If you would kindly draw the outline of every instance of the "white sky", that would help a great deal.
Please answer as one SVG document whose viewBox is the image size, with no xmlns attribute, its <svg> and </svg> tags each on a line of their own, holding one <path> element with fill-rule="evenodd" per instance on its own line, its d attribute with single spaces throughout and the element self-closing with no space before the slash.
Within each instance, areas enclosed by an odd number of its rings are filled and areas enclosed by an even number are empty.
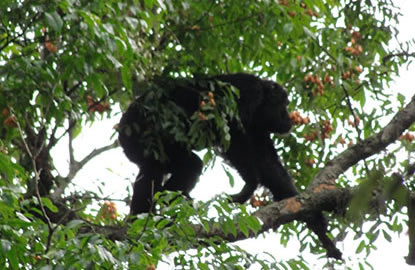
<svg viewBox="0 0 415 270">
<path fill-rule="evenodd" d="M 97 191 L 97 187 L 104 183 L 103 190 L 105 195 L 111 198 L 124 198 L 127 194 L 126 189 L 130 188 L 138 171 L 137 167 L 128 161 L 120 148 L 107 152 L 94 159 L 77 175 L 75 183 L 75 190 L 90 190 Z M 368 259 L 376 269 L 388 269 L 393 268 L 403 270 L 411 270 L 415 269 L 406 265 L 403 257 L 408 254 L 408 242 L 406 234 L 402 234 L 399 238 L 396 234 L 392 244 L 379 238 L 375 245 L 379 248 Z M 87 155 L 93 149 L 107 145 L 111 142 L 110 138 L 113 132 L 113 126 L 118 122 L 120 115 L 110 120 L 99 121 L 89 128 L 84 128 L 83 133 L 74 141 L 75 155 L 78 160 Z M 192 195 L 201 200 L 211 199 L 214 195 L 225 192 L 230 194 L 238 192 L 242 186 L 242 181 L 236 181 L 234 189 L 230 187 L 227 177 L 217 162 L 219 168 L 207 171 L 201 178 Z M 277 258 L 285 260 L 294 257 L 298 254 L 299 246 L 294 240 L 286 249 L 279 244 L 279 235 L 275 233 L 267 233 L 266 240 L 261 236 L 254 240 L 248 240 L 240 245 L 248 251 L 259 254 L 266 251 L 272 254 Z M 393 2 L 402 7 L 403 16 L 400 20 L 399 31 L 399 41 L 405 41 L 415 37 L 415 0 L 399 0 Z M 391 91 L 398 91 L 403 94 L 409 99 L 415 92 L 415 66 L 413 63 L 408 70 L 402 70 L 400 75 L 390 87 Z M 336 245 L 343 251 L 347 266 L 353 269 L 358 269 L 358 265 L 349 261 L 362 256 L 354 254 L 359 240 L 348 239 Z M 54 157 L 61 156 L 56 165 L 59 173 L 64 175 L 67 173 L 68 161 L 67 141 L 64 140 L 53 152 Z M 313 255 L 307 254 L 307 249 L 303 255 L 310 262 L 314 262 L 317 258 Z M 117 203 L 119 210 L 127 212 L 127 208 L 123 204 Z M 314 269 L 321 269 L 322 261 L 320 262 Z M 337 269 L 347 269 L 341 267 Z"/>
</svg>

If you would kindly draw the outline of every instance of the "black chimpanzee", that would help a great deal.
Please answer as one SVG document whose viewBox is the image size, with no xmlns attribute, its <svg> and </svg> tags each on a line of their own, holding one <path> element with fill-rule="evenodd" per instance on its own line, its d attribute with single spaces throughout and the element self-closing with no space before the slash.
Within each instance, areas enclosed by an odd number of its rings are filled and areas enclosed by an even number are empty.
<svg viewBox="0 0 415 270">
<path fill-rule="evenodd" d="M 230 122 L 230 145 L 221 155 L 237 170 L 245 182 L 245 186 L 240 193 L 232 196 L 233 201 L 243 203 L 249 199 L 259 184 L 269 188 L 276 201 L 298 194 L 291 178 L 282 164 L 275 150 L 273 142 L 270 137 L 270 133 L 284 134 L 290 131 L 291 125 L 289 114 L 287 110 L 288 100 L 286 91 L 278 84 L 272 81 L 264 80 L 252 75 L 241 73 L 237 74 L 221 75 L 209 78 L 209 80 L 215 80 L 230 84 L 239 90 L 239 97 L 237 104 L 240 122 L 233 118 Z M 144 137 L 149 134 L 155 134 L 157 130 L 163 129 L 162 122 L 155 126 L 156 122 L 147 120 L 151 117 L 151 112 L 145 109 L 143 96 L 131 104 L 122 117 L 119 126 L 119 140 L 128 158 L 139 166 L 140 172 L 135 183 L 131 206 L 131 213 L 135 214 L 149 211 L 153 193 L 162 190 L 182 191 L 186 196 L 193 189 L 202 170 L 203 164 L 200 158 L 195 154 L 184 144 L 175 140 L 170 134 L 163 136 L 163 131 L 158 141 L 162 144 L 166 159 L 157 158 L 152 154 L 146 152 L 149 146 L 145 141 Z M 203 88 L 189 80 L 177 79 L 172 79 L 165 83 L 161 83 L 168 96 L 178 107 L 182 108 L 188 117 L 199 109 L 202 93 L 211 91 L 209 87 Z M 163 186 L 163 179 L 167 174 L 171 175 Z"/>
<path fill-rule="evenodd" d="M 187 196 L 194 187 L 202 171 L 203 164 L 201 159 L 191 151 L 205 147 L 218 146 L 221 150 L 221 156 L 233 166 L 245 181 L 245 185 L 241 192 L 232 196 L 233 201 L 242 203 L 248 200 L 259 185 L 267 186 L 276 201 L 299 195 L 292 178 L 281 162 L 270 137 L 271 133 L 285 134 L 291 130 L 291 123 L 287 108 L 288 102 L 287 93 L 278 83 L 242 73 L 238 73 L 199 79 L 168 79 L 156 81 L 156 86 L 143 94 L 132 103 L 123 115 L 119 124 L 119 141 L 129 159 L 140 167 L 140 172 L 135 183 L 131 205 L 131 215 L 150 211 L 153 193 L 163 190 L 181 191 Z M 230 84 L 239 90 L 239 97 L 236 101 L 238 116 L 228 118 L 230 142 L 227 148 L 223 146 L 220 139 L 213 140 L 213 145 L 190 145 L 172 130 L 178 130 L 186 135 L 190 125 L 188 120 L 200 109 L 203 98 L 214 88 L 215 98 L 228 90 Z M 327 224 L 323 215 L 319 210 L 303 218 L 309 228 L 315 232 L 326 249 L 329 257 L 341 259 L 341 253 L 327 236 Z M 160 115 L 168 115 L 167 119 L 160 119 Z M 216 134 L 219 130 L 215 130 L 207 134 Z M 169 113 L 160 114 L 159 109 Z M 162 89 L 162 95 L 157 93 Z M 175 122 L 170 126 L 168 122 Z"/>
</svg>

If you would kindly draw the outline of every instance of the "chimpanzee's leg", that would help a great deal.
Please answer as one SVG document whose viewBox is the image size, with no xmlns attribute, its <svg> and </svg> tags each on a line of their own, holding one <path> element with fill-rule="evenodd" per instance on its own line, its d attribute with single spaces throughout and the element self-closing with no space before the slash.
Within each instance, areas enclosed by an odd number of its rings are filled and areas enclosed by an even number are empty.
<svg viewBox="0 0 415 270">
<path fill-rule="evenodd" d="M 171 177 L 170 177 L 162 188 L 163 190 L 178 191 L 182 191 L 184 195 L 189 196 L 190 191 L 194 188 L 201 173 L 203 168 L 203 163 L 201 159 L 194 153 L 190 152 L 186 149 L 175 149 L 175 153 L 168 155 L 172 158 L 169 163 L 169 172 L 171 173 Z"/>
<path fill-rule="evenodd" d="M 231 135 L 231 144 L 227 152 L 223 155 L 226 160 L 230 162 L 232 166 L 237 170 L 242 179 L 245 183 L 245 185 L 241 191 L 237 194 L 231 196 L 233 202 L 243 203 L 250 199 L 257 187 L 259 182 L 259 174 L 256 163 L 259 158 L 255 151 L 255 146 L 253 145 L 250 137 L 240 133 L 236 133 Z"/>
<path fill-rule="evenodd" d="M 260 183 L 266 187 L 272 192 L 275 201 L 277 201 L 290 197 L 297 195 L 298 193 L 293 180 L 287 169 L 283 165 L 274 147 L 274 145 L 271 139 L 267 138 L 257 142 L 257 150 L 261 157 L 261 161 L 257 163 L 258 170 L 260 173 Z"/>
<path fill-rule="evenodd" d="M 152 160 L 153 161 L 147 161 L 142 163 L 140 167 L 140 172 L 136 179 L 133 189 L 133 194 L 130 209 L 130 213 L 133 215 L 140 213 L 149 212 L 152 205 L 152 200 L 155 193 L 160 190 L 164 172 L 163 166 L 160 162 Z"/>
</svg>

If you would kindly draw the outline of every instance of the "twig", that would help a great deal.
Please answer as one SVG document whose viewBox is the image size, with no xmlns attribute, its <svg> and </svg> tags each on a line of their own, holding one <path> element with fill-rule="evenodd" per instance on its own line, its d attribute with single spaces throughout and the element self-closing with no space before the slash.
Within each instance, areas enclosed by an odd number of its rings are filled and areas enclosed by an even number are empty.
<svg viewBox="0 0 415 270">
<path fill-rule="evenodd" d="M 67 176 L 63 178 L 61 182 L 56 189 L 52 195 L 51 193 L 51 198 L 56 199 L 60 197 L 63 193 L 66 187 L 79 171 L 81 169 L 82 169 L 85 164 L 98 155 L 108 150 L 115 148 L 119 146 L 119 143 L 120 142 L 116 141 L 111 144 L 97 149 L 95 149 L 83 159 L 79 162 L 78 162 L 74 159 L 71 164 L 70 166 L 70 170 Z"/>
<path fill-rule="evenodd" d="M 39 191 L 40 171 L 38 171 L 36 163 L 36 158 L 33 154 L 23 135 L 23 131 L 18 121 L 16 121 L 16 124 L 21 138 L 25 147 L 27 153 L 31 159 L 33 169 L 35 176 L 35 186 L 34 184 L 35 193 L 36 197 L 41 209 L 43 217 L 46 219 L 49 232 L 48 237 L 46 248 L 46 253 L 49 249 L 51 244 L 51 239 L 54 232 L 54 229 L 50 219 L 43 204 Z"/>
<path fill-rule="evenodd" d="M 341 86 L 345 94 L 345 98 L 347 106 L 353 117 L 353 121 L 355 129 L 357 133 L 357 138 L 358 142 L 361 142 L 361 131 L 358 125 L 357 119 L 356 118 L 356 114 L 353 108 L 350 98 L 350 96 L 344 84 L 341 84 Z M 366 172 L 369 172 L 368 163 L 367 165 L 366 159 L 363 159 L 365 170 L 366 168 Z"/>
<path fill-rule="evenodd" d="M 11 39 L 6 41 L 6 43 L 2 46 L 0 47 L 0 51 L 1 51 L 6 48 L 9 44 L 15 41 L 19 38 L 25 35 L 26 31 L 35 21 L 36 17 L 38 17 L 40 13 L 36 13 L 30 20 L 30 21 L 22 30 L 21 34 L 18 35 Z M 3 42 L 4 39 L 3 38 L 0 42 Z M 7 37 L 6 39 L 8 39 L 8 34 Z"/>
<path fill-rule="evenodd" d="M 115 148 L 119 146 L 119 144 L 118 139 L 111 144 L 100 148 L 95 149 L 89 154 L 79 162 L 75 162 L 77 163 L 77 170 L 76 172 L 80 170 L 85 164 L 98 155 L 104 152 Z"/>
<path fill-rule="evenodd" d="M 391 59 L 391 58 L 396 57 L 404 57 L 408 58 L 411 57 L 415 57 L 415 52 L 411 53 L 407 52 L 399 52 L 401 53 L 390 54 L 386 56 L 385 55 L 382 59 L 382 64 L 387 64 L 385 63 Z"/>
</svg>

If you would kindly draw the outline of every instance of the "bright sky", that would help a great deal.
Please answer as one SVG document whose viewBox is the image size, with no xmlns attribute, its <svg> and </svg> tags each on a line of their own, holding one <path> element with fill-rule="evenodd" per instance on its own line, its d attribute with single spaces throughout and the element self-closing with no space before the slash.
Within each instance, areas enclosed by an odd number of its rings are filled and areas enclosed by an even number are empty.
<svg viewBox="0 0 415 270">
<path fill-rule="evenodd" d="M 92 161 L 77 175 L 75 183 L 75 190 L 90 190 L 97 191 L 97 186 L 101 186 L 101 182 L 106 184 L 102 189 L 105 195 L 110 197 L 123 199 L 127 194 L 125 189 L 130 188 L 138 171 L 137 167 L 128 161 L 120 148 L 106 152 Z M 368 258 L 375 269 L 387 269 L 414 270 L 415 268 L 406 265 L 403 257 L 408 253 L 408 242 L 407 235 L 403 234 L 399 237 L 395 235 L 392 244 L 380 238 L 375 244 L 379 249 Z M 111 138 L 113 127 L 118 122 L 120 115 L 110 120 L 98 121 L 90 128 L 85 128 L 81 135 L 74 141 L 75 156 L 79 160 L 88 154 L 93 149 L 108 145 L 115 138 Z M 211 199 L 215 195 L 225 192 L 230 194 L 238 192 L 242 186 L 242 181 L 236 181 L 234 189 L 230 187 L 227 177 L 219 165 L 213 170 L 209 170 L 205 173 L 192 193 L 193 197 L 203 200 Z M 258 239 L 246 241 L 240 245 L 250 252 L 260 254 L 265 251 L 270 253 L 278 259 L 288 259 L 297 255 L 299 245 L 294 241 L 286 248 L 279 245 L 279 237 L 276 233 L 266 234 L 266 241 L 261 235 Z M 400 21 L 399 30 L 399 41 L 405 41 L 415 38 L 415 0 L 398 0 L 392 2 L 402 7 L 403 16 Z M 398 91 L 403 94 L 409 99 L 415 92 L 415 66 L 413 63 L 408 70 L 402 70 L 400 75 L 390 87 L 391 91 Z M 62 157 L 57 166 L 59 173 L 65 175 L 68 164 L 68 150 L 65 141 L 53 150 L 53 155 Z M 344 252 L 344 258 L 359 258 L 354 252 L 360 241 L 347 240 L 336 245 Z M 304 253 L 304 258 L 311 262 L 315 261 L 315 256 Z M 358 265 L 347 262 L 347 266 L 358 270 Z M 129 211 L 122 204 L 117 204 L 119 210 Z M 320 264 L 314 269 L 321 269 L 321 260 Z"/>
</svg>

